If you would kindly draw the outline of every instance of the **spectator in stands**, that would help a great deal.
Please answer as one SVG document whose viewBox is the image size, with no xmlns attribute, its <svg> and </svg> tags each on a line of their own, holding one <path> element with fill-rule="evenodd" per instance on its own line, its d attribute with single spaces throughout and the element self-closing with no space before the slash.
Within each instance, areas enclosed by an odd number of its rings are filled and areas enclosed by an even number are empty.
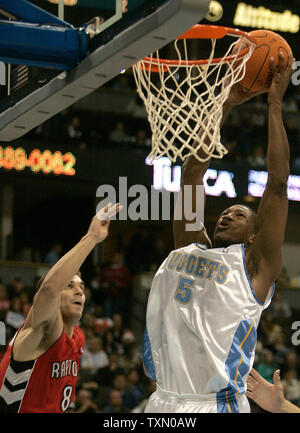
<svg viewBox="0 0 300 433">
<path fill-rule="evenodd" d="M 116 352 L 112 352 L 108 355 L 109 361 L 109 366 L 101 370 L 100 371 L 98 376 L 99 380 L 99 383 L 108 387 L 112 387 L 113 379 L 118 372 L 124 373 L 122 369 L 121 371 L 119 364 L 119 360 L 120 356 L 118 351 L 114 351 Z"/>
<path fill-rule="evenodd" d="M 142 400 L 143 393 L 142 388 L 140 384 L 141 380 L 140 378 L 138 369 L 134 368 L 133 368 L 128 372 L 127 377 L 128 389 L 133 392 L 138 402 Z"/>
<path fill-rule="evenodd" d="M 16 275 L 10 283 L 9 282 L 8 288 L 8 292 L 9 298 L 10 300 L 15 297 L 20 295 L 24 287 L 24 285 L 23 283 L 20 275 Z"/>
<path fill-rule="evenodd" d="M 282 332 L 282 328 L 278 324 L 274 322 L 273 314 L 269 311 L 265 311 L 262 317 L 261 324 L 260 322 L 259 332 L 264 346 L 268 346 L 272 345 L 275 340 L 277 335 Z"/>
<path fill-rule="evenodd" d="M 255 351 L 255 355 L 254 364 L 255 367 L 261 362 L 263 354 L 263 346 L 262 342 L 258 339 L 257 340 Z"/>
<path fill-rule="evenodd" d="M 277 334 L 270 348 L 273 352 L 274 354 L 274 360 L 276 364 L 279 368 L 283 367 L 286 355 L 287 354 L 289 350 L 287 346 L 285 344 L 285 337 L 283 332 Z"/>
<path fill-rule="evenodd" d="M 27 291 L 23 290 L 20 294 L 19 299 L 20 297 L 21 305 L 21 310 L 22 314 L 26 317 L 29 312 L 30 308 L 31 308 L 31 304 L 29 300 L 29 295 Z"/>
<path fill-rule="evenodd" d="M 256 369 L 262 377 L 271 383 L 272 383 L 273 377 L 273 373 L 276 371 L 277 367 L 275 363 L 274 362 L 274 356 L 272 351 L 268 349 L 264 349 L 262 359 L 258 364 L 256 368 Z"/>
<path fill-rule="evenodd" d="M 87 348 L 85 348 L 84 352 L 81 359 L 81 367 L 85 375 L 91 380 L 95 380 L 97 376 L 99 370 L 108 366 L 109 364 L 109 360 L 107 355 L 103 348 L 102 342 L 101 338 L 97 336 L 92 336 L 94 337 L 89 338 Z"/>
<path fill-rule="evenodd" d="M 138 368 L 139 368 L 141 364 L 141 358 L 137 350 L 137 346 L 135 342 L 131 342 L 124 345 L 124 353 L 120 358 L 120 365 L 124 370 L 127 374 L 131 369 Z"/>
<path fill-rule="evenodd" d="M 115 129 L 111 131 L 111 132 L 109 135 L 109 140 L 113 142 L 119 143 L 123 143 L 129 140 L 127 139 L 129 138 L 125 131 L 125 125 L 123 122 L 119 121 L 118 121 L 115 126 Z"/>
<path fill-rule="evenodd" d="M 126 329 L 123 324 L 123 319 L 121 315 L 117 313 L 115 314 L 114 314 L 112 318 L 113 322 L 113 326 L 112 327 L 109 331 L 111 331 L 113 336 L 113 340 L 116 345 L 118 345 L 119 349 L 119 353 L 123 354 L 123 349 L 124 341 L 130 339 L 130 340 L 134 339 L 134 335 L 130 329 Z"/>
<path fill-rule="evenodd" d="M 272 314 L 275 322 L 276 321 L 280 326 L 282 326 L 286 325 L 288 319 L 290 319 L 292 315 L 292 311 L 291 308 L 287 302 L 282 299 L 282 295 L 280 291 L 281 290 L 276 290 L 273 297 L 271 305 L 269 310 Z"/>
<path fill-rule="evenodd" d="M 111 318 L 107 317 L 104 315 L 104 311 L 101 305 L 97 305 L 95 308 L 95 331 L 100 335 L 104 335 L 106 331 L 112 327 L 113 326 L 113 322 Z"/>
<path fill-rule="evenodd" d="M 95 332 L 95 328 L 96 322 L 95 323 L 96 318 L 94 314 L 90 312 L 86 312 L 83 316 L 82 321 L 82 326 L 86 327 L 84 328 L 88 328 L 92 329 L 93 332 Z"/>
<path fill-rule="evenodd" d="M 122 253 L 116 252 L 113 256 L 111 263 L 102 270 L 101 286 L 106 292 L 104 302 L 104 309 L 106 317 L 111 317 L 115 313 L 119 313 L 123 315 L 126 315 L 130 298 L 131 275 L 128 269 L 124 264 L 124 258 Z"/>
<path fill-rule="evenodd" d="M 75 401 L 75 408 L 74 412 L 77 413 L 98 413 L 99 409 L 96 404 L 92 401 L 92 397 L 90 391 L 86 389 L 79 389 L 76 394 Z"/>
<path fill-rule="evenodd" d="M 22 306 L 21 301 L 19 297 L 15 297 L 11 299 L 11 303 L 10 308 L 7 313 L 5 320 L 6 324 L 16 331 L 23 323 L 25 319 L 25 317 L 23 313 L 22 312 Z"/>
<path fill-rule="evenodd" d="M 2 284 L 0 284 L 0 319 L 2 322 L 5 318 L 6 314 L 10 307 L 10 300 L 8 299 L 7 288 Z"/>
<path fill-rule="evenodd" d="M 122 405 L 130 410 L 131 410 L 138 405 L 139 401 L 134 393 L 128 387 L 127 379 L 125 374 L 121 372 L 116 373 L 116 374 L 113 379 L 113 389 L 119 391 L 121 395 L 122 401 Z"/>
<path fill-rule="evenodd" d="M 300 385 L 299 380 L 298 380 L 294 369 L 290 369 L 285 371 L 282 378 L 282 382 L 285 398 L 293 403 L 293 404 L 298 405 L 300 404 Z"/>
<path fill-rule="evenodd" d="M 103 336 L 103 345 L 106 352 L 109 355 L 113 353 L 123 353 L 123 350 L 121 346 L 120 342 L 115 341 L 114 336 L 114 334 L 111 328 L 110 328 L 106 330 Z"/>
<path fill-rule="evenodd" d="M 123 404 L 121 394 L 118 390 L 114 389 L 112 389 L 109 393 L 109 401 L 108 405 L 103 408 L 102 413 L 128 413 L 130 412 L 128 408 L 124 407 Z"/>
<path fill-rule="evenodd" d="M 63 250 L 62 245 L 60 242 L 56 242 L 51 249 L 47 254 L 45 258 L 45 263 L 50 264 L 48 265 L 53 265 L 61 258 Z"/>
<path fill-rule="evenodd" d="M 282 373 L 283 375 L 286 371 L 293 370 L 295 371 L 295 377 L 298 379 L 300 379 L 300 367 L 298 358 L 296 353 L 295 350 L 291 349 L 286 354 L 283 368 L 282 369 Z"/>
</svg>

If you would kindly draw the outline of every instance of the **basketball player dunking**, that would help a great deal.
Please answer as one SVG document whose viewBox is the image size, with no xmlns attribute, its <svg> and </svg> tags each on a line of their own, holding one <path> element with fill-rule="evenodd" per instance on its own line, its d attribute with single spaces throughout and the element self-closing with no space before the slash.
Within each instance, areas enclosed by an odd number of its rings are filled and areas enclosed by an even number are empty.
<svg viewBox="0 0 300 433">
<path fill-rule="evenodd" d="M 0 413 L 6 412 L 35 413 L 40 412 L 57 413 L 66 411 L 75 396 L 75 387 L 79 370 L 79 359 L 82 354 L 86 338 L 80 328 L 76 325 L 81 318 L 85 301 L 85 290 L 83 282 L 78 274 L 80 267 L 97 243 L 102 242 L 107 236 L 111 216 L 119 212 L 121 206 L 117 204 L 113 206 L 108 205 L 97 213 L 92 220 L 87 234 L 65 255 L 52 267 L 42 282 L 33 300 L 33 304 L 23 325 L 18 331 L 10 343 L 0 365 Z"/>
<path fill-rule="evenodd" d="M 278 69 L 271 58 L 270 64 L 273 74 L 273 80 L 268 92 L 268 148 L 267 153 L 268 181 L 256 215 L 251 209 L 243 205 L 234 205 L 223 211 L 217 222 L 214 232 L 213 248 L 204 228 L 200 233 L 185 232 L 185 224 L 192 221 L 174 221 L 174 234 L 176 250 L 172 251 L 156 273 L 148 301 L 144 342 L 144 364 L 149 376 L 157 382 L 157 389 L 150 397 L 145 412 L 209 412 L 213 413 L 228 412 L 249 412 L 250 408 L 246 393 L 247 378 L 253 363 L 257 329 L 262 311 L 269 305 L 273 291 L 273 284 L 281 270 L 281 252 L 288 212 L 287 183 L 289 172 L 289 146 L 282 119 L 281 103 L 291 77 L 293 58 L 289 59 L 287 68 L 281 54 Z M 182 186 L 203 184 L 203 176 L 210 163 L 201 163 L 191 156 L 183 165 Z M 233 105 L 238 105 L 253 96 L 244 92 L 238 84 L 232 88 L 224 109 L 224 118 Z"/>
</svg>

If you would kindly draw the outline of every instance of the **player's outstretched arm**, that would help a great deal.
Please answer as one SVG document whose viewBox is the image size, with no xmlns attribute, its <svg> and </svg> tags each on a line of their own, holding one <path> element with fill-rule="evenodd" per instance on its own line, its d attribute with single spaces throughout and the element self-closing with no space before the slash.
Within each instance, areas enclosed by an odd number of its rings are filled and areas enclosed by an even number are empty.
<svg viewBox="0 0 300 433">
<path fill-rule="evenodd" d="M 247 383 L 247 391 L 246 395 L 251 399 L 259 406 L 265 410 L 274 413 L 300 413 L 300 408 L 299 408 L 284 398 L 283 386 L 280 379 L 280 371 L 278 370 L 275 371 L 273 377 L 273 385 L 267 381 L 253 368 L 250 372 Z"/>
<path fill-rule="evenodd" d="M 202 163 L 193 156 L 191 156 L 185 160 L 182 166 L 181 189 L 180 196 L 176 204 L 173 225 L 173 232 L 175 248 L 180 248 L 188 245 L 194 242 L 201 243 L 211 247 L 211 242 L 205 229 L 203 220 L 201 227 L 196 219 L 190 220 L 187 215 L 193 214 L 201 212 L 204 217 L 205 195 L 203 180 L 205 174 L 210 164 L 210 160 Z M 221 124 L 222 125 L 233 107 L 241 104 L 249 100 L 258 94 L 257 93 L 245 90 L 238 82 L 231 89 L 228 97 L 223 106 L 223 114 Z M 189 224 L 195 224 L 196 230 L 186 230 Z M 204 158 L 207 156 L 204 152 L 200 150 L 198 155 Z"/>
<path fill-rule="evenodd" d="M 109 204 L 99 211 L 93 218 L 86 234 L 77 244 L 54 265 L 49 271 L 34 298 L 32 308 L 24 324 L 24 329 L 28 326 L 34 328 L 54 322 L 58 316 L 60 311 L 60 292 L 68 285 L 96 244 L 103 241 L 107 237 L 110 223 L 110 218 L 119 212 L 120 208 L 119 203 L 113 206 Z"/>
<path fill-rule="evenodd" d="M 289 60 L 288 66 L 286 67 L 283 55 L 280 55 L 280 66 L 277 68 L 271 59 L 271 66 L 273 74 L 273 80 L 268 93 L 268 143 L 267 156 L 268 178 L 267 184 L 262 198 L 259 205 L 257 219 L 256 239 L 246 253 L 246 266 L 256 295 L 261 303 L 266 300 L 271 284 L 275 281 L 281 270 L 281 248 L 283 243 L 288 213 L 287 183 L 290 171 L 289 165 L 290 153 L 288 140 L 282 118 L 282 100 L 291 78 L 293 61 L 292 56 Z"/>
</svg>

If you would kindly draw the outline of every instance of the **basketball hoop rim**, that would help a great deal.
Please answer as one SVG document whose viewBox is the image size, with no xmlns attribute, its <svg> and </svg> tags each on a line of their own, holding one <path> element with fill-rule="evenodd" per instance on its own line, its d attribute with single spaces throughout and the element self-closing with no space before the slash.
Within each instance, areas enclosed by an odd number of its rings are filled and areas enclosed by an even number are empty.
<svg viewBox="0 0 300 433">
<path fill-rule="evenodd" d="M 248 32 L 235 28 L 220 26 L 197 24 L 176 39 L 176 40 L 185 39 L 222 39 L 227 35 L 237 37 L 244 37 L 248 40 L 255 46 L 256 46 L 255 38 L 251 36 Z M 145 66 L 154 72 L 158 72 L 161 68 L 163 69 L 168 66 L 180 67 L 193 66 L 199 66 L 209 64 L 217 64 L 221 62 L 230 62 L 244 57 L 250 51 L 250 45 L 248 48 L 244 49 L 237 55 L 231 55 L 224 58 L 205 59 L 195 60 L 172 60 L 160 58 L 159 59 L 148 56 L 142 59 L 137 65 L 148 64 Z"/>
</svg>

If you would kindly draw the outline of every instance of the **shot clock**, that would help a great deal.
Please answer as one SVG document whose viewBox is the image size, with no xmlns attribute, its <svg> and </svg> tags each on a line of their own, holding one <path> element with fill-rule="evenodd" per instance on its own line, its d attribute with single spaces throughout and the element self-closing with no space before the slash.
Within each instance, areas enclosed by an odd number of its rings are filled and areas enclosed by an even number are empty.
<svg viewBox="0 0 300 433">
<path fill-rule="evenodd" d="M 28 152 L 22 147 L 13 148 L 12 146 L 8 146 L 4 147 L 0 146 L 0 171 L 5 170 L 9 171 L 10 170 L 22 171 L 28 168 L 34 173 L 51 174 L 57 175 L 74 176 L 76 173 L 75 168 L 76 160 L 75 156 L 70 152 L 64 153 L 60 151 L 41 150 L 36 148 Z"/>
</svg>

